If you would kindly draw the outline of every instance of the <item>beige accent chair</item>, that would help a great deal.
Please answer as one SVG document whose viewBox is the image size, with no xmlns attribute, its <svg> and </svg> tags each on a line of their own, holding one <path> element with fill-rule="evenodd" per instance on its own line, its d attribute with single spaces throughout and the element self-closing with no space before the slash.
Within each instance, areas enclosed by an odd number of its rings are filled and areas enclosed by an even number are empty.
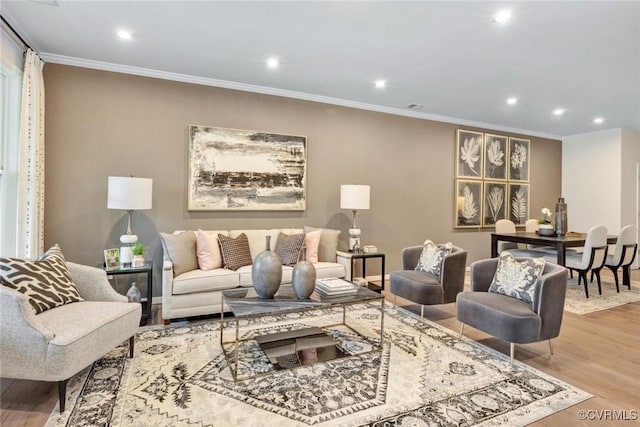
<svg viewBox="0 0 640 427">
<path fill-rule="evenodd" d="M 24 294 L 0 285 L 0 377 L 9 378 L 58 382 L 60 413 L 65 410 L 67 380 L 128 339 L 129 343 L 129 357 L 133 357 L 134 337 L 138 329 L 141 316 L 141 304 L 129 303 L 126 297 L 119 294 L 110 286 L 104 270 L 67 262 L 71 277 L 84 301 L 67 304 L 36 314 Z"/>
</svg>

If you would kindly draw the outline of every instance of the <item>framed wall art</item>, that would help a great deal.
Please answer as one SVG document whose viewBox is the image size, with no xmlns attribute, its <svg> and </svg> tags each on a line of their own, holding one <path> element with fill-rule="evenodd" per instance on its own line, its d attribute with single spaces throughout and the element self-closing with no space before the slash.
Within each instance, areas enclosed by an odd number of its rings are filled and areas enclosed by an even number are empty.
<svg viewBox="0 0 640 427">
<path fill-rule="evenodd" d="M 483 196 L 483 226 L 494 226 L 498 220 L 507 218 L 507 208 L 508 204 L 507 183 L 505 182 L 493 181 L 484 181 Z"/>
<path fill-rule="evenodd" d="M 454 223 L 456 228 L 480 228 L 482 221 L 482 181 L 457 179 L 456 182 L 456 208 L 455 221 Z"/>
<path fill-rule="evenodd" d="M 306 207 L 306 137 L 253 131 L 191 125 L 189 131 L 188 210 L 263 211 L 304 211 Z"/>
<path fill-rule="evenodd" d="M 483 147 L 483 133 L 458 129 L 457 131 L 456 154 L 456 176 L 459 178 L 469 178 L 482 179 L 483 175 L 483 156 L 484 152 Z"/>
<path fill-rule="evenodd" d="M 494 180 L 507 180 L 508 142 L 508 137 L 490 134 L 484 134 L 484 178 Z"/>
<path fill-rule="evenodd" d="M 525 226 L 525 223 L 529 217 L 529 184 L 513 183 L 509 183 L 509 205 L 508 203 L 509 214 L 508 218 L 517 226 Z"/>
<path fill-rule="evenodd" d="M 530 159 L 530 140 L 511 137 L 509 139 L 509 174 L 508 179 L 511 181 L 520 181 L 527 182 L 529 181 Z"/>
</svg>

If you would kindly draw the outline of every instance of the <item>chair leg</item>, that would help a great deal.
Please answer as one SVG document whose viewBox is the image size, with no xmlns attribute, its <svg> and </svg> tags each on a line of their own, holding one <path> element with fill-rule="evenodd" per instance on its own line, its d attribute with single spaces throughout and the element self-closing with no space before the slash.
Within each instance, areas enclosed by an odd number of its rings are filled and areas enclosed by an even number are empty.
<svg viewBox="0 0 640 427">
<path fill-rule="evenodd" d="M 394 293 L 393 298 L 393 308 L 397 307 L 396 306 L 396 297 L 397 297 Z"/>
<path fill-rule="evenodd" d="M 554 354 L 552 346 L 551 339 L 549 339 L 548 342 L 550 354 L 552 355 Z"/>
<path fill-rule="evenodd" d="M 171 320 L 172 319 L 164 319 L 164 326 L 170 326 Z"/>
<path fill-rule="evenodd" d="M 590 279 L 590 283 L 593 283 L 593 280 L 595 271 L 593 270 L 592 269 Z"/>
<path fill-rule="evenodd" d="M 459 336 L 461 339 L 463 335 L 463 332 L 465 324 L 463 323 L 461 323 L 460 331 Z"/>
<path fill-rule="evenodd" d="M 614 276 L 615 283 L 617 292 L 619 293 L 619 282 L 617 268 L 615 268 L 611 266 L 607 266 L 611 271 L 613 276 Z M 623 279 L 623 283 L 624 285 L 624 281 Z"/>
<path fill-rule="evenodd" d="M 580 271 L 579 274 L 579 281 L 580 283 L 580 279 L 584 279 L 584 285 L 586 298 L 589 298 L 588 287 L 587 281 L 586 278 L 586 271 Z"/>
<path fill-rule="evenodd" d="M 425 317 L 423 316 L 424 312 L 424 305 L 421 304 L 421 318 Z"/>
<path fill-rule="evenodd" d="M 65 411 L 66 397 L 66 389 L 67 381 L 69 380 L 65 380 L 61 381 L 58 381 L 59 406 L 60 412 L 61 413 Z"/>
<path fill-rule="evenodd" d="M 602 295 L 601 284 L 600 269 L 597 270 L 593 271 L 592 270 L 592 275 L 594 271 L 597 279 L 597 281 L 599 295 Z"/>
<path fill-rule="evenodd" d="M 514 342 L 510 343 L 510 361 L 511 365 L 513 365 L 514 357 L 515 348 L 515 344 L 513 343 Z"/>
<path fill-rule="evenodd" d="M 134 356 L 134 349 L 135 335 L 129 338 L 129 358 L 133 358 Z"/>
<path fill-rule="evenodd" d="M 623 271 L 623 285 L 626 285 L 629 290 L 631 290 L 630 283 L 630 265 L 629 265 L 622 267 Z"/>
<path fill-rule="evenodd" d="M 570 274 L 570 278 L 573 279 L 573 269 L 569 269 Z"/>
</svg>

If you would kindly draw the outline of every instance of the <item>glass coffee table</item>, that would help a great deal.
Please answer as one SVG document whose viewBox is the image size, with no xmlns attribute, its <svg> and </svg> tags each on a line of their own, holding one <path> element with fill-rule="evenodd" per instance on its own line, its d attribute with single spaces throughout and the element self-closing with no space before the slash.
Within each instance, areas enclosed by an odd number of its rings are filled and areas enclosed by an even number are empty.
<svg viewBox="0 0 640 427">
<path fill-rule="evenodd" d="M 273 366 L 273 371 L 293 368 L 345 357 L 354 357 L 382 349 L 384 333 L 384 296 L 365 287 L 355 286 L 357 293 L 353 295 L 334 297 L 326 297 L 314 292 L 309 299 L 297 299 L 291 285 L 282 285 L 273 299 L 264 299 L 250 295 L 249 288 L 222 291 L 222 306 L 220 320 L 220 344 L 230 371 L 235 381 L 255 377 L 264 374 L 239 375 L 238 368 L 241 355 L 239 349 L 241 342 L 256 341 Z M 261 317 L 287 313 L 297 313 L 315 310 L 336 309 L 337 317 L 341 309 L 341 321 L 315 327 L 308 327 L 267 334 L 260 334 L 241 339 L 240 334 L 241 322 L 250 323 Z M 368 302 L 380 302 L 380 328 L 379 341 L 365 335 L 347 322 L 347 307 Z M 345 327 L 370 344 L 370 350 L 352 354 L 342 348 L 340 343 L 326 330 L 340 326 Z M 225 323 L 224 319 L 225 303 L 231 311 L 235 320 L 235 340 L 224 342 Z"/>
</svg>

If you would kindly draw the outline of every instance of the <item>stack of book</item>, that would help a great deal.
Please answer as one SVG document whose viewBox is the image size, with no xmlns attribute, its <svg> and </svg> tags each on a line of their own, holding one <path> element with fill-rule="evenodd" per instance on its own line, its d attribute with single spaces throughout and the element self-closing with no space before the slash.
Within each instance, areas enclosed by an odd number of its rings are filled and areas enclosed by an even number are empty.
<svg viewBox="0 0 640 427">
<path fill-rule="evenodd" d="M 341 296 L 346 296 L 353 295 L 357 294 L 357 287 L 353 284 L 345 280 L 338 278 L 328 278 L 324 279 L 318 279 L 316 282 L 316 286 L 315 288 L 316 292 L 322 296 L 332 297 Z"/>
</svg>

